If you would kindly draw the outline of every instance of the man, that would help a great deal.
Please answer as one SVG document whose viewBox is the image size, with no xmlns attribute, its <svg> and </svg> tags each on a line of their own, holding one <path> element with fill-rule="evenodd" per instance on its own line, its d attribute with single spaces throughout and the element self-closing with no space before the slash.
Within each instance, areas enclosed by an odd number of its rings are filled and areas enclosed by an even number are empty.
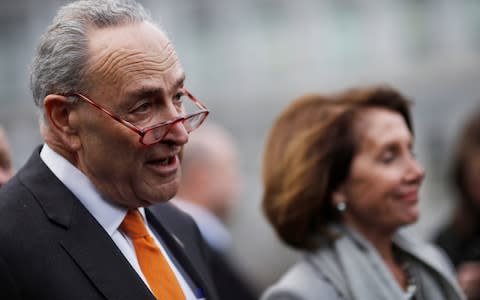
<svg viewBox="0 0 480 300">
<path fill-rule="evenodd" d="M 42 113 L 41 132 L 46 144 L 34 151 L 28 162 L 0 191 L 0 299 L 126 299 L 216 299 L 207 263 L 204 259 L 205 248 L 198 230 L 191 219 L 165 202 L 176 194 L 180 173 L 179 154 L 190 132 L 201 125 L 208 113 L 205 107 L 184 88 L 185 75 L 173 47 L 164 32 L 154 24 L 141 6 L 133 1 L 107 0 L 84 0 L 70 3 L 60 10 L 40 42 L 32 67 L 31 86 L 35 102 Z M 154 212 L 144 207 L 160 202 Z M 196 106 L 196 111 L 185 111 L 190 102 Z"/>
<path fill-rule="evenodd" d="M 10 147 L 9 147 L 6 135 L 3 129 L 0 126 L 0 187 L 4 185 L 12 176 L 13 174 L 13 170 L 10 152 Z"/>
<path fill-rule="evenodd" d="M 237 154 L 234 142 L 228 132 L 218 125 L 210 123 L 196 131 L 184 149 L 182 163 L 182 178 L 177 196 L 173 201 L 175 205 L 191 215 L 196 222 L 203 236 L 208 243 L 212 254 L 211 264 L 212 274 L 220 299 L 237 300 L 251 300 L 258 299 L 254 288 L 249 281 L 235 265 L 228 254 L 231 246 L 231 237 L 224 225 L 238 197 L 240 182 Z"/>
</svg>

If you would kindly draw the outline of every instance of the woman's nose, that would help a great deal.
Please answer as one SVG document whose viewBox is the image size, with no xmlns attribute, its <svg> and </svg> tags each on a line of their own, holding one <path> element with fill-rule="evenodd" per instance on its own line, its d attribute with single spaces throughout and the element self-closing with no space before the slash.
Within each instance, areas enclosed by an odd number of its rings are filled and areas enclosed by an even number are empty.
<svg viewBox="0 0 480 300">
<path fill-rule="evenodd" d="M 410 180 L 415 181 L 422 182 L 423 179 L 425 175 L 425 172 L 423 168 L 418 162 L 415 158 L 411 158 L 409 163 L 408 178 Z"/>
</svg>

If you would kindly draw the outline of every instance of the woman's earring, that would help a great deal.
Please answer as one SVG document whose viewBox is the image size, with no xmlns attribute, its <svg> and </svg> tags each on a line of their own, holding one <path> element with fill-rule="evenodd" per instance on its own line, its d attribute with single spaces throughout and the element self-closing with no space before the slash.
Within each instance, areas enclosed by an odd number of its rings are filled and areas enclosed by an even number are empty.
<svg viewBox="0 0 480 300">
<path fill-rule="evenodd" d="M 346 211 L 347 207 L 347 206 L 346 202 L 340 202 L 338 203 L 337 203 L 336 207 L 339 212 L 342 213 Z"/>
</svg>

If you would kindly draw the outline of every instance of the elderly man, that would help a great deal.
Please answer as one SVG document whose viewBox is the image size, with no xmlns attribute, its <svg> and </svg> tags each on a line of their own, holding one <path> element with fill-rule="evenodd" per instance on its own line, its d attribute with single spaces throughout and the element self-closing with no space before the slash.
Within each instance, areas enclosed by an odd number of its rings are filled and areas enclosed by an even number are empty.
<svg viewBox="0 0 480 300">
<path fill-rule="evenodd" d="M 70 299 L 216 299 L 201 237 L 192 220 L 166 202 L 176 194 L 180 173 L 179 154 L 191 131 L 199 127 L 208 114 L 208 110 L 184 88 L 185 75 L 172 45 L 163 31 L 153 23 L 142 7 L 133 1 L 86 0 L 73 2 L 60 9 L 41 41 L 32 67 L 31 86 L 35 103 L 42 112 L 41 132 L 46 143 L 34 151 L 28 162 L 0 191 L 0 299 Z M 144 208 L 157 203 L 155 210 Z"/>
</svg>

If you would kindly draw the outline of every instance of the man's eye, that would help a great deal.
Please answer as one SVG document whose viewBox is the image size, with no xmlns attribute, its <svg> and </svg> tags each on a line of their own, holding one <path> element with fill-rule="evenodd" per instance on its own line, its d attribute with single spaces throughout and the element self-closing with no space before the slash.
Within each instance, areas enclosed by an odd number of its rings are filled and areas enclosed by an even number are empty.
<svg viewBox="0 0 480 300">
<path fill-rule="evenodd" d="M 148 112 L 152 107 L 152 104 L 149 102 L 144 102 L 136 106 L 132 109 L 131 113 L 144 113 Z"/>
<path fill-rule="evenodd" d="M 174 104 L 177 105 L 182 105 L 183 102 L 185 98 L 185 94 L 182 92 L 180 92 L 176 94 L 175 95 L 173 99 Z"/>
</svg>

